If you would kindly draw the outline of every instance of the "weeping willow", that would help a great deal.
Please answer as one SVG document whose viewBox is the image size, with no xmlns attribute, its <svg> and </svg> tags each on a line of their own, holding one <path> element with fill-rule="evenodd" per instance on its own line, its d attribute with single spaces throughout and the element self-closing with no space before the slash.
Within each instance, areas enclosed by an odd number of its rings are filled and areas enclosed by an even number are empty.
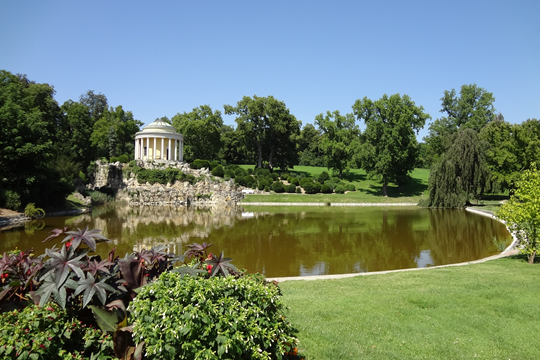
<svg viewBox="0 0 540 360">
<path fill-rule="evenodd" d="M 447 151 L 441 158 L 432 168 L 430 175 L 428 186 L 428 198 L 420 201 L 420 206 L 435 208 L 462 208 L 472 199 L 478 200 L 484 192 L 488 190 L 489 185 L 490 173 L 486 162 L 485 153 L 480 139 L 475 131 L 471 129 L 465 129 L 459 131 L 454 142 Z"/>
</svg>

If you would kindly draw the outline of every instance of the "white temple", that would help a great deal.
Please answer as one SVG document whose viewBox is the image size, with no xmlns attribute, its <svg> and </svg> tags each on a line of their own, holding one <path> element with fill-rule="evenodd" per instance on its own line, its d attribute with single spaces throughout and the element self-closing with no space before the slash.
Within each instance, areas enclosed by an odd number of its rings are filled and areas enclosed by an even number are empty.
<svg viewBox="0 0 540 360">
<path fill-rule="evenodd" d="M 135 160 L 160 160 L 183 161 L 183 135 L 178 133 L 173 126 L 161 120 L 157 120 L 145 126 L 140 132 L 135 133 Z"/>
</svg>

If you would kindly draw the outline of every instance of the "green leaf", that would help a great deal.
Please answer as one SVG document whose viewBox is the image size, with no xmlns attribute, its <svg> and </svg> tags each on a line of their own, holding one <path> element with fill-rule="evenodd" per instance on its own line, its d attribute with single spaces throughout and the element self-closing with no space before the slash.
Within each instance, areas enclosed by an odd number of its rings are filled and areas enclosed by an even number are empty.
<svg viewBox="0 0 540 360">
<path fill-rule="evenodd" d="M 95 319 L 98 325 L 103 331 L 108 332 L 115 332 L 118 324 L 122 319 L 120 319 L 115 311 L 109 311 L 102 307 L 97 306 L 93 305 L 88 306 L 92 311 Z"/>
</svg>

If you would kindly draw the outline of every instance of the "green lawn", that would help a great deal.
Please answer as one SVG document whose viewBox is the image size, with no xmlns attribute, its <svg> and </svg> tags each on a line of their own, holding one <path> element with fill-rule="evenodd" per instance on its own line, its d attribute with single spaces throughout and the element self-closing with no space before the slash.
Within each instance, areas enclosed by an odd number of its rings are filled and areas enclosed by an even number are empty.
<svg viewBox="0 0 540 360">
<path fill-rule="evenodd" d="M 525 261 L 516 257 L 496 260 L 480 264 L 429 270 L 366 276 L 337 280 L 293 281 L 280 283 L 286 305 L 290 307 L 288 318 L 299 330 L 299 353 L 308 360 L 337 359 L 473 359 L 540 359 L 537 347 L 540 322 L 537 318 L 540 311 L 539 290 L 540 265 L 528 265 Z"/>
<path fill-rule="evenodd" d="M 411 174 L 412 179 L 410 183 L 404 186 L 400 193 L 396 184 L 389 184 L 387 197 L 382 197 L 382 184 L 376 180 L 368 179 L 366 172 L 360 169 L 354 169 L 344 175 L 343 180 L 347 183 L 352 183 L 358 190 L 354 192 L 349 192 L 345 194 L 316 194 L 312 195 L 290 194 L 254 195 L 247 195 L 241 204 L 253 202 L 320 202 L 324 203 L 331 202 L 352 202 L 389 203 L 404 202 L 416 203 L 421 199 L 422 195 L 427 190 L 429 173 L 429 169 L 415 169 Z M 316 176 L 325 171 L 332 175 L 331 171 L 323 167 L 296 166 L 290 171 L 298 174 L 302 173 L 308 176 Z M 250 165 L 240 165 L 244 168 L 254 168 Z"/>
</svg>

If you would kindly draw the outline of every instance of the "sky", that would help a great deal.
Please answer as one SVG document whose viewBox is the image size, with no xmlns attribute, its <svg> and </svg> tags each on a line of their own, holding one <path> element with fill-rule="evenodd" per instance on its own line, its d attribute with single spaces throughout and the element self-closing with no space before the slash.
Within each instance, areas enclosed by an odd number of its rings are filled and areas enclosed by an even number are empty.
<svg viewBox="0 0 540 360">
<path fill-rule="evenodd" d="M 284 103 L 302 124 L 313 123 L 316 115 L 337 109 L 343 114 L 351 112 L 355 100 L 367 97 L 375 101 L 385 94 L 406 94 L 435 119 L 441 117 L 441 99 L 445 90 L 460 89 L 463 84 L 476 84 L 495 95 L 495 109 L 509 122 L 520 123 L 529 118 L 540 118 L 540 0 L 522 1 L 414 1 L 332 1 L 302 0 L 276 1 L 210 0 L 189 1 L 20 0 L 0 2 L 0 69 L 27 75 L 30 80 L 54 86 L 59 105 L 70 99 L 76 100 L 89 90 L 106 95 L 110 106 L 119 106 L 133 112 L 135 118 L 147 124 L 162 116 L 172 117 L 204 104 L 223 112 L 223 104 L 235 105 L 244 96 L 273 96 Z M 234 116 L 224 116 L 225 124 L 235 125 Z M 429 122 L 418 136 L 419 140 L 428 133 Z"/>
</svg>

